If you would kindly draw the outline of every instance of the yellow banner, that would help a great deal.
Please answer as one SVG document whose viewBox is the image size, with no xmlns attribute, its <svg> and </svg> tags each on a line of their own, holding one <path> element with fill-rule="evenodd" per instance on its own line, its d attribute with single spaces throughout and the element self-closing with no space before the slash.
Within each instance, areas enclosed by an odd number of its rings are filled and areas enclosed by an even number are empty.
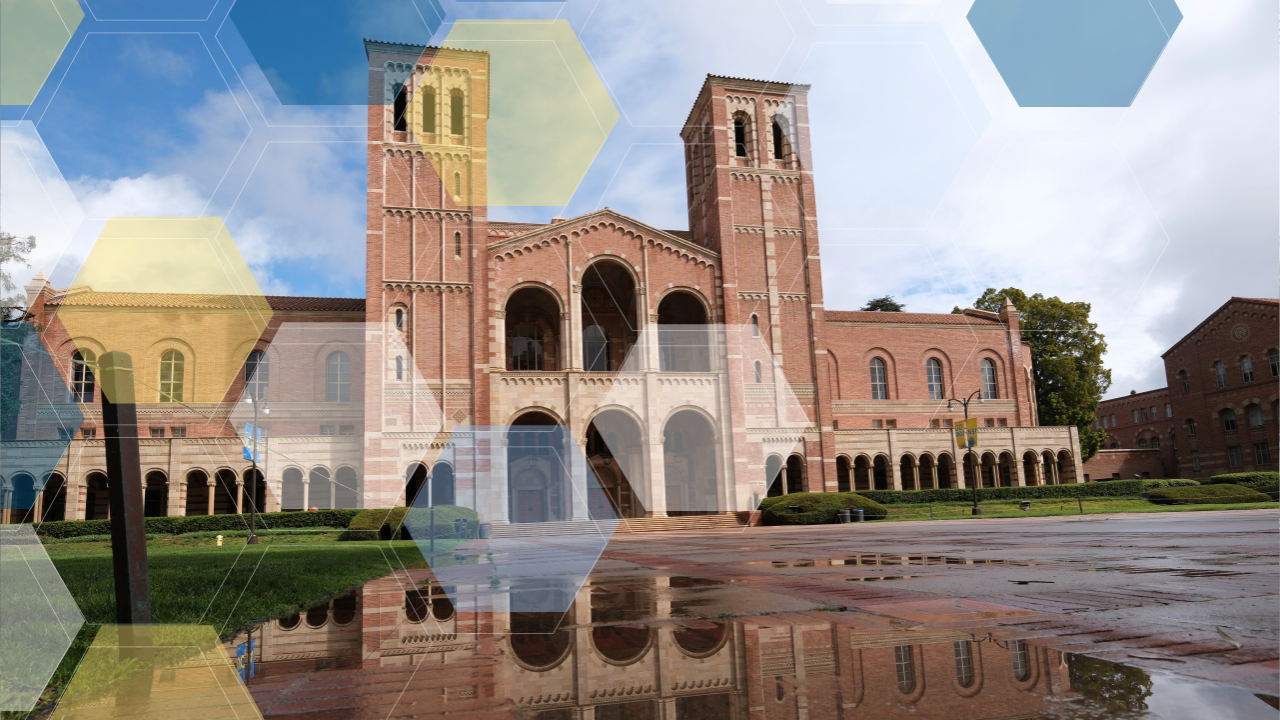
<svg viewBox="0 0 1280 720">
<path fill-rule="evenodd" d="M 954 430 L 957 447 L 961 449 L 975 447 L 977 444 L 977 435 L 978 421 L 975 417 L 965 421 L 956 421 L 954 424 Z"/>
</svg>

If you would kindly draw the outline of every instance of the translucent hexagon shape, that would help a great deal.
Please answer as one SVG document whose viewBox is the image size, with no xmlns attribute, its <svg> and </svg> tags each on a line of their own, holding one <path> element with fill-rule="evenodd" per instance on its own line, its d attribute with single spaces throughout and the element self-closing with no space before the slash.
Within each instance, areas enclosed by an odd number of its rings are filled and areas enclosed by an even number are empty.
<svg viewBox="0 0 1280 720">
<path fill-rule="evenodd" d="M 28 261 L 31 268 L 47 270 L 50 275 L 57 277 L 60 263 L 84 219 L 84 213 L 73 191 L 53 159 L 34 123 L 25 120 L 0 126 L 0 228 L 19 237 L 36 236 L 38 242 Z M 14 281 L 26 279 L 17 276 Z"/>
<path fill-rule="evenodd" d="M 498 206 L 566 206 L 620 117 L 591 61 L 568 21 L 470 20 L 455 23 L 444 42 L 444 48 L 488 52 L 490 57 L 487 135 L 482 147 L 487 161 L 487 187 L 484 195 L 474 191 L 464 204 Z M 441 167 L 436 159 L 442 146 L 456 145 L 452 90 L 442 78 L 436 88 L 435 134 L 419 123 L 414 130 L 423 134 L 424 151 L 448 183 L 451 168 Z M 413 102 L 420 107 L 428 86 L 438 75 L 434 67 L 443 65 L 438 58 L 431 71 L 415 81 L 419 91 Z M 484 116 L 484 106 L 473 100 L 467 113 L 473 120 Z"/>
<path fill-rule="evenodd" d="M 103 625 L 85 654 L 52 716 L 57 719 L 82 720 L 128 717 L 143 720 L 243 720 L 262 717 L 246 686 L 239 678 L 237 667 L 228 655 L 212 626 L 188 625 L 150 625 L 128 626 Z"/>
<path fill-rule="evenodd" d="M 550 423 L 504 426 L 457 426 L 435 466 L 447 465 L 453 473 L 451 506 L 438 502 L 431 479 L 415 497 L 404 523 L 454 606 L 469 611 L 565 613 L 619 524 L 617 513 L 579 446 L 565 427 Z M 495 528 L 491 539 L 470 539 L 476 529 L 468 519 L 465 532 L 462 517 L 473 517 Z"/>
<path fill-rule="evenodd" d="M 84 14 L 76 0 L 5 0 L 0 6 L 0 105 L 28 105 L 33 101 L 83 18 Z"/>
<path fill-rule="evenodd" d="M 1020 107 L 1129 107 L 1183 17 L 1174 0 L 976 0 L 966 17 Z"/>
<path fill-rule="evenodd" d="M 83 623 L 83 616 L 42 546 L 31 525 L 0 525 L 0 711 L 28 711 L 33 708 Z"/>
<path fill-rule="evenodd" d="M 221 218 L 112 218 L 107 222 L 70 289 L 61 300 L 56 319 L 87 361 L 108 351 L 124 351 L 133 358 L 136 402 L 221 403 L 252 347 L 273 316 L 270 307 Z"/>
<path fill-rule="evenodd" d="M 368 98 L 368 66 L 360 40 L 368 38 L 427 46 L 445 18 L 445 12 L 435 0 L 248 0 L 232 6 L 230 17 L 282 103 L 286 105 L 364 105 Z"/>
<path fill-rule="evenodd" d="M 70 361 L 64 360 L 60 363 L 49 355 L 36 328 L 26 323 L 10 323 L 0 328 L 0 388 L 3 392 L 0 402 L 0 466 L 3 509 L 6 523 L 35 521 L 49 502 L 56 502 L 56 496 L 48 498 L 42 496 L 45 487 L 83 421 L 83 415 L 72 400 L 63 372 L 70 374 Z"/>
</svg>

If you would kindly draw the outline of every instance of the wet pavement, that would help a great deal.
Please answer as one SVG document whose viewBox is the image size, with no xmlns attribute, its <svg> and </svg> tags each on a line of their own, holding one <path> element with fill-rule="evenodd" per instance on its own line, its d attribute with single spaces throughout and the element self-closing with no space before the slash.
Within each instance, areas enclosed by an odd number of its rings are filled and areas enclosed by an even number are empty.
<svg viewBox="0 0 1280 720">
<path fill-rule="evenodd" d="M 321 719 L 439 717 L 609 720 L 951 718 L 1276 718 L 1279 632 L 1277 606 L 1280 514 L 1255 511 L 865 524 L 674 535 L 615 536 L 566 614 L 474 612 L 436 583 L 429 570 L 405 570 L 368 583 L 349 595 L 263 626 L 229 644 L 255 639 L 254 677 L 247 684 L 264 717 Z"/>
</svg>

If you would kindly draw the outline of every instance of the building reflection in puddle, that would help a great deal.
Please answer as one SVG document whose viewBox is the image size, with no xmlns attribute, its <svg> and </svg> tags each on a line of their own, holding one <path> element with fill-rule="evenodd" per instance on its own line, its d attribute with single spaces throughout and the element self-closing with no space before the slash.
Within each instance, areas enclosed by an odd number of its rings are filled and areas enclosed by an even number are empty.
<svg viewBox="0 0 1280 720">
<path fill-rule="evenodd" d="M 256 674 L 247 685 L 266 718 L 364 718 L 458 716 L 468 718 L 528 718 L 532 720 L 633 720 L 914 718 L 944 720 L 1053 717 L 1143 717 L 1144 700 L 1152 691 L 1151 677 L 1143 670 L 1060 653 L 999 628 L 896 628 L 857 613 L 812 613 L 703 619 L 687 617 L 719 583 L 691 578 L 627 578 L 599 580 L 578 592 L 567 613 L 475 613 L 451 603 L 447 589 L 434 584 L 429 570 L 403 572 L 368 583 L 356 592 L 252 630 L 257 641 Z"/>
</svg>

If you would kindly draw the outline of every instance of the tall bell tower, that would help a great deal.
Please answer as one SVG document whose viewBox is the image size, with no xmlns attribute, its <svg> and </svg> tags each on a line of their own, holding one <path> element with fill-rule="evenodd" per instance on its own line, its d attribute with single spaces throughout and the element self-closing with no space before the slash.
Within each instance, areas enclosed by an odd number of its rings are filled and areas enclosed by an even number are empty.
<svg viewBox="0 0 1280 720">
<path fill-rule="evenodd" d="M 824 321 L 816 207 L 812 172 L 807 101 L 809 86 L 708 75 L 683 129 L 690 230 L 694 241 L 722 255 L 725 322 L 730 325 L 754 325 L 769 344 L 780 376 L 765 382 L 789 382 L 822 440 L 806 443 L 806 486 L 810 491 L 836 490 L 836 469 L 832 420 L 821 409 L 831 407 L 828 361 L 824 339 Z"/>
</svg>

